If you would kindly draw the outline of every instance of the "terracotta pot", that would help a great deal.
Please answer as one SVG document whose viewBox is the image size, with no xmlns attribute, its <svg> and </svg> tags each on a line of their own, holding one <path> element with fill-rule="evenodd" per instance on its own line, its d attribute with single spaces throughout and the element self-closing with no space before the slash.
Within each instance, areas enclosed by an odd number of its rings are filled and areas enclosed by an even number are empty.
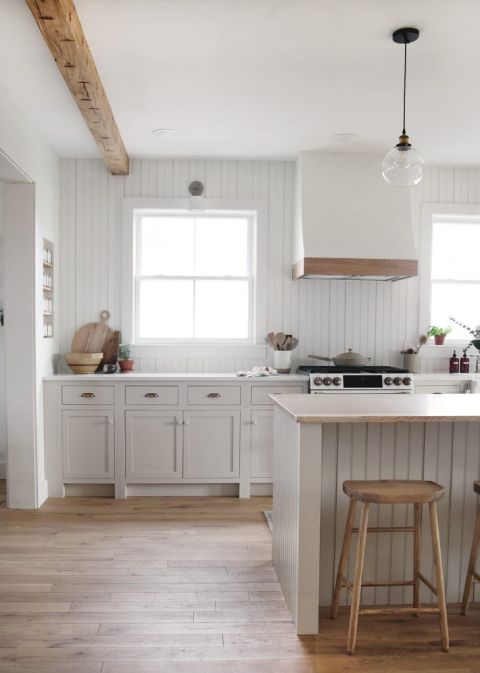
<svg viewBox="0 0 480 673">
<path fill-rule="evenodd" d="M 130 359 L 126 360 L 119 360 L 118 363 L 122 372 L 127 371 L 132 371 L 133 369 L 134 361 Z"/>
<path fill-rule="evenodd" d="M 435 345 L 443 345 L 445 340 L 446 335 L 444 334 L 440 334 L 442 335 L 435 335 L 434 337 Z"/>
</svg>

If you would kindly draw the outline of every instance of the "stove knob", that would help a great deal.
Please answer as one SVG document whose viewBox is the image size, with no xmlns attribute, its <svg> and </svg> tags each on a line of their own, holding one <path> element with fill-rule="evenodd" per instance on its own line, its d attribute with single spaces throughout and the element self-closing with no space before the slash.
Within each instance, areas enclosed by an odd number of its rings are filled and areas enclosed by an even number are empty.
<svg viewBox="0 0 480 673">
<path fill-rule="evenodd" d="M 318 386 L 322 384 L 322 379 L 319 377 L 315 377 L 313 381 L 314 385 Z"/>
<path fill-rule="evenodd" d="M 407 386 L 411 385 L 412 381 L 413 380 L 409 377 L 404 377 L 403 380 L 403 384 Z"/>
<path fill-rule="evenodd" d="M 340 386 L 342 382 L 341 378 L 339 377 L 335 377 L 333 380 L 333 384 L 336 386 Z"/>
<path fill-rule="evenodd" d="M 332 379 L 329 377 L 325 377 L 323 381 L 324 385 L 329 386 L 332 384 Z"/>
<path fill-rule="evenodd" d="M 393 381 L 396 386 L 398 386 L 402 384 L 402 378 L 399 377 L 395 377 Z"/>
<path fill-rule="evenodd" d="M 384 382 L 384 384 L 388 386 L 392 385 L 393 381 L 391 377 L 385 377 Z"/>
</svg>

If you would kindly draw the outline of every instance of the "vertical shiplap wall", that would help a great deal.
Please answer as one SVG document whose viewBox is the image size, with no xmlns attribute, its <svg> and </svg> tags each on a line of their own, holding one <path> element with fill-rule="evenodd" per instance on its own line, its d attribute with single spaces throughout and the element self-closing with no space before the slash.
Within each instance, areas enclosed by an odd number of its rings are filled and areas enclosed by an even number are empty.
<svg viewBox="0 0 480 673">
<path fill-rule="evenodd" d="M 102 309 L 108 308 L 112 314 L 111 325 L 120 326 L 121 251 L 120 246 L 121 204 L 122 197 L 183 197 L 188 195 L 188 184 L 193 178 L 205 182 L 207 198 L 264 199 L 267 203 L 266 239 L 267 243 L 265 286 L 258 289 L 266 295 L 267 323 L 270 329 L 297 334 L 300 340 L 297 358 L 301 359 L 312 352 L 331 356 L 350 348 L 371 356 L 376 363 L 401 364 L 400 348 L 406 343 L 414 341 L 418 333 L 417 279 L 393 283 L 358 281 L 339 281 L 317 280 L 291 281 L 291 237 L 293 226 L 294 162 L 230 160 L 144 159 L 132 160 L 130 174 L 125 177 L 109 175 L 102 161 L 66 159 L 61 161 L 60 336 L 61 353 L 69 351 L 72 334 L 82 324 L 95 320 Z M 417 191 L 417 202 L 480 203 L 480 169 L 430 167 Z M 136 358 L 138 369 L 148 371 L 227 371 L 263 363 L 267 355 L 237 358 L 223 357 L 220 348 L 215 358 L 165 357 L 160 348 L 148 358 Z"/>
</svg>

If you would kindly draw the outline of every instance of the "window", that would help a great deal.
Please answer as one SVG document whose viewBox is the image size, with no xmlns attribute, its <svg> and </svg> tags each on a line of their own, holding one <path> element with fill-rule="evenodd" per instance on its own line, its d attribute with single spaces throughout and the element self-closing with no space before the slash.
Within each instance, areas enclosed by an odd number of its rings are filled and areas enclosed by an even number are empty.
<svg viewBox="0 0 480 673">
<path fill-rule="evenodd" d="M 480 217 L 471 217 L 455 215 L 449 216 L 434 215 L 432 219 L 431 252 L 431 291 L 430 324 L 441 326 L 451 325 L 452 330 L 450 338 L 468 341 L 468 333 L 452 323 L 449 317 L 453 316 L 461 322 L 470 326 L 476 326 L 480 321 Z"/>
<path fill-rule="evenodd" d="M 135 338 L 136 343 L 166 341 L 251 341 L 253 337 L 253 237 L 254 219 L 252 213 L 209 213 L 198 215 L 137 210 L 135 218 L 136 253 L 135 276 Z"/>
</svg>

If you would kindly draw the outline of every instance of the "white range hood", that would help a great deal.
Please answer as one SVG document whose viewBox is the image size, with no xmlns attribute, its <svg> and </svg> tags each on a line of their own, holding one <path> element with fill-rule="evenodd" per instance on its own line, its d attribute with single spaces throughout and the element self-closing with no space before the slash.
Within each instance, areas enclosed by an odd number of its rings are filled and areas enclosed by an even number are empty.
<svg viewBox="0 0 480 673">
<path fill-rule="evenodd" d="M 303 152 L 297 163 L 297 192 L 294 244 L 293 278 L 319 278 L 389 280 L 397 280 L 417 275 L 418 266 L 413 227 L 412 193 L 409 187 L 393 187 L 386 184 L 381 175 L 382 156 L 370 154 Z"/>
</svg>

